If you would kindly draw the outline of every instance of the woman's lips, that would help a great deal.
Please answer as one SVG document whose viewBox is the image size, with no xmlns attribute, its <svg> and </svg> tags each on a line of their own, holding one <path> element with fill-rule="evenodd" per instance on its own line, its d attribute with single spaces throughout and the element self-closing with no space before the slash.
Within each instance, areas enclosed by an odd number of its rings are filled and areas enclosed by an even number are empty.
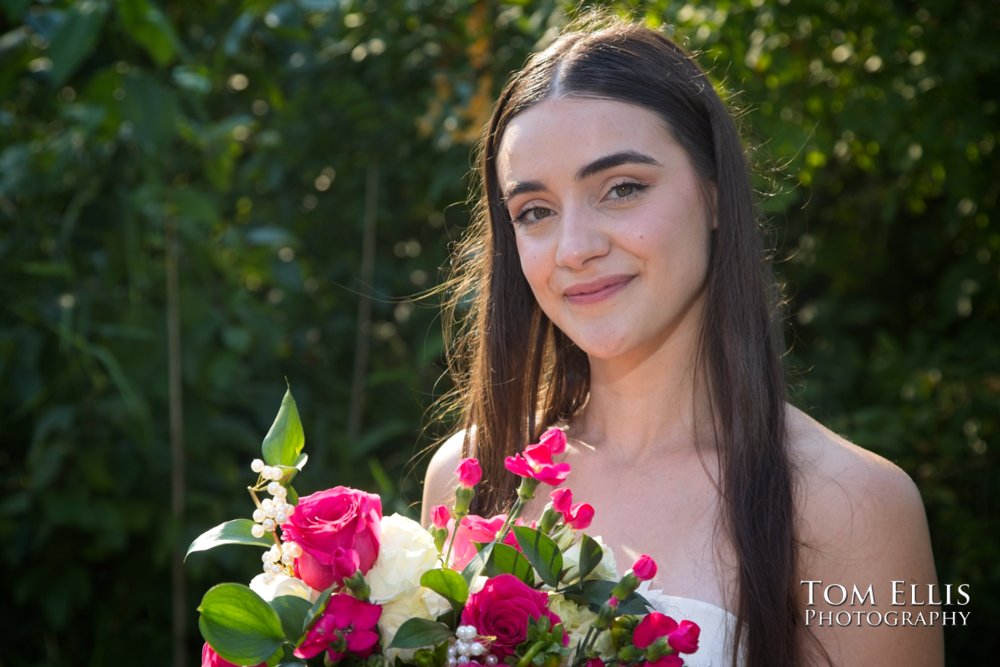
<svg viewBox="0 0 1000 667">
<path fill-rule="evenodd" d="M 634 276 L 630 275 L 615 275 L 570 286 L 564 292 L 564 298 L 569 302 L 576 305 L 586 305 L 600 302 L 613 296 L 622 290 L 630 283 Z"/>
</svg>

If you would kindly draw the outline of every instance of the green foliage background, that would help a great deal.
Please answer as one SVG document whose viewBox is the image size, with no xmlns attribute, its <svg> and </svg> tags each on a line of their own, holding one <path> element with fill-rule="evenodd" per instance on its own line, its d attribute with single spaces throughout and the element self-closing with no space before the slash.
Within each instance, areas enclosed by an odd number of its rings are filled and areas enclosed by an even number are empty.
<svg viewBox="0 0 1000 667">
<path fill-rule="evenodd" d="M 421 432 L 426 407 L 440 391 L 441 334 L 434 302 L 410 298 L 437 283 L 450 241 L 463 226 L 470 147 L 505 76 L 575 11 L 572 2 L 473 2 L 465 0 L 155 2 L 151 0 L 0 0 L 0 533 L 4 616 L 1 665 L 194 664 L 199 651 L 195 609 L 202 592 L 221 578 L 249 578 L 259 565 L 256 556 L 234 548 L 195 557 L 180 571 L 176 555 L 203 529 L 247 513 L 248 467 L 289 380 L 301 408 L 311 461 L 298 486 L 309 491 L 338 483 L 381 491 L 389 511 L 410 509 L 419 496 L 420 463 L 406 464 L 443 427 Z M 688 2 L 609 3 L 676 32 L 743 108 L 788 297 L 790 358 L 796 402 L 845 436 L 895 461 L 915 478 L 927 505 L 941 582 L 972 585 L 971 626 L 947 632 L 949 664 L 985 664 L 992 620 L 1000 617 L 996 483 L 1000 388 L 1000 255 L 998 115 L 1000 13 L 991 2 L 736 1 Z M 183 447 L 171 447 L 170 370 L 173 358 L 182 391 Z"/>
</svg>

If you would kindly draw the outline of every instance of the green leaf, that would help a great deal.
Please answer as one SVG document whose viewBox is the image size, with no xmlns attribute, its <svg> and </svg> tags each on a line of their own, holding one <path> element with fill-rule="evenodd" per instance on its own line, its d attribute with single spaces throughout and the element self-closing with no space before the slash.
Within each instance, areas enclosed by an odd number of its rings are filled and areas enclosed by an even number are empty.
<svg viewBox="0 0 1000 667">
<path fill-rule="evenodd" d="M 180 116 L 178 98 L 175 90 L 164 85 L 152 74 L 132 69 L 123 79 L 122 86 L 124 97 L 121 101 L 120 108 L 123 120 L 131 124 L 130 135 L 148 156 L 159 156 L 175 138 L 178 120 Z"/>
<path fill-rule="evenodd" d="M 595 611 L 605 602 L 609 599 L 612 590 L 618 582 L 600 580 L 583 581 L 579 589 L 580 595 L 574 595 L 567 593 L 565 597 L 587 603 Z M 649 611 L 650 605 L 639 593 L 634 593 L 619 602 L 619 614 L 643 614 Z"/>
<path fill-rule="evenodd" d="M 420 578 L 421 585 L 439 594 L 454 604 L 463 605 L 468 598 L 469 592 L 467 583 L 459 573 L 450 569 L 444 568 L 426 571 Z"/>
<path fill-rule="evenodd" d="M 50 39 L 47 54 L 52 63 L 47 75 L 53 86 L 58 87 L 63 85 L 74 73 L 94 48 L 100 34 L 107 10 L 107 3 L 94 0 L 85 0 L 73 4 L 65 13 Z"/>
<path fill-rule="evenodd" d="M 494 548 L 485 569 L 488 576 L 495 576 L 499 574 L 512 574 L 528 585 L 533 587 L 535 583 L 534 572 L 531 564 L 525 556 L 514 548 L 505 544 L 497 544 Z"/>
<path fill-rule="evenodd" d="M 323 591 L 309 609 L 303 622 L 302 631 L 304 634 L 322 614 L 334 590 L 334 586 L 332 586 Z"/>
<path fill-rule="evenodd" d="M 469 598 L 469 586 L 457 571 L 446 568 L 435 570 L 429 570 L 420 577 L 420 585 L 430 589 L 452 603 L 463 605 Z"/>
<path fill-rule="evenodd" d="M 275 542 L 268 534 L 258 539 L 251 534 L 251 529 L 255 522 L 249 519 L 236 519 L 218 525 L 202 534 L 192 542 L 185 555 L 185 560 L 191 553 L 209 549 L 226 544 L 242 544 L 268 548 Z"/>
<path fill-rule="evenodd" d="M 545 583 L 553 587 L 558 586 L 563 563 L 562 554 L 553 540 L 539 531 L 525 526 L 514 526 L 513 531 L 518 543 L 521 547 L 525 556 Z"/>
<path fill-rule="evenodd" d="M 592 538 L 583 533 L 580 547 L 579 566 L 579 579 L 583 579 L 592 572 L 599 565 L 603 558 L 603 551 L 597 542 Z"/>
<path fill-rule="evenodd" d="M 299 456 L 304 445 L 304 435 L 297 407 L 289 388 L 284 396 L 276 418 L 262 444 L 262 452 L 265 462 L 270 465 L 280 465 L 294 467 L 299 463 Z"/>
<path fill-rule="evenodd" d="M 177 66 L 171 71 L 172 78 L 176 85 L 182 89 L 188 92 L 200 95 L 204 95 L 210 93 L 212 89 L 212 83 L 209 77 L 209 71 L 206 67 L 183 66 Z"/>
<path fill-rule="evenodd" d="M 468 562 L 461 575 L 468 585 L 478 577 L 483 570 L 488 560 L 494 545 L 492 542 L 479 547 L 477 554 Z"/>
<path fill-rule="evenodd" d="M 285 639 L 280 618 L 276 611 L 246 585 L 233 583 L 224 583 L 213 587 L 205 594 L 198 609 L 201 614 L 199 627 L 204 638 L 220 656 L 233 663 L 245 665 L 255 665 L 266 661 L 280 649 Z"/>
<path fill-rule="evenodd" d="M 295 645 L 304 633 L 304 622 L 312 606 L 310 601 L 294 595 L 283 595 L 275 598 L 269 603 L 278 615 L 283 629 L 285 638 Z"/>
<path fill-rule="evenodd" d="M 20 21 L 23 15 L 31 3 L 31 0 L 4 0 L 0 4 L 7 16 L 12 22 L 16 22 Z"/>
<path fill-rule="evenodd" d="M 446 624 L 419 618 L 411 618 L 401 625 L 390 643 L 388 648 L 412 649 L 435 645 L 448 639 L 452 635 L 452 631 Z"/>
<path fill-rule="evenodd" d="M 138 46 L 145 49 L 160 67 L 167 65 L 174 59 L 179 43 L 171 23 L 157 5 L 145 0 L 118 0 L 116 6 L 126 32 Z"/>
</svg>

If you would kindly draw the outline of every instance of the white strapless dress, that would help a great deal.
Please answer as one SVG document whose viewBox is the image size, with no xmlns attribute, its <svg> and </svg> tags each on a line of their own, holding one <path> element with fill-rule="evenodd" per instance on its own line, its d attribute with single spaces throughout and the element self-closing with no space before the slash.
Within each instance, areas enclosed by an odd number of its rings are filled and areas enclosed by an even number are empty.
<svg viewBox="0 0 1000 667">
<path fill-rule="evenodd" d="M 695 623 L 700 627 L 699 648 L 696 653 L 683 656 L 685 667 L 731 667 L 731 651 L 733 636 L 738 622 L 736 616 L 726 610 L 706 602 L 689 598 L 668 595 L 658 590 L 643 586 L 637 591 L 645 597 L 655 610 L 670 616 L 679 622 L 686 619 Z"/>
</svg>

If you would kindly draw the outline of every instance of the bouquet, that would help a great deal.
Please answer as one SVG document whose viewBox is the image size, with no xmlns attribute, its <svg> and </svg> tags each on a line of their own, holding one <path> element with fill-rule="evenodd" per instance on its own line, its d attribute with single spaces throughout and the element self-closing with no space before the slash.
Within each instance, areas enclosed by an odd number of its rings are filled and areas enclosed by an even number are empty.
<svg viewBox="0 0 1000 667">
<path fill-rule="evenodd" d="M 612 552 L 597 538 L 584 533 L 595 513 L 588 503 L 574 503 L 571 490 L 563 487 L 571 467 L 554 459 L 567 448 L 564 432 L 554 428 L 505 462 L 506 469 L 522 479 L 509 513 L 486 518 L 468 512 L 483 473 L 476 458 L 463 458 L 456 471 L 457 483 L 453 507 L 434 506 L 430 528 L 400 515 L 383 516 L 380 496 L 341 486 L 298 497 L 291 483 L 306 463 L 303 431 L 294 399 L 289 390 L 262 445 L 262 456 L 250 465 L 258 480 L 247 488 L 255 506 L 252 517 L 226 522 L 200 535 L 189 547 L 188 554 L 227 544 L 249 545 L 262 551 L 263 571 L 248 584 L 222 583 L 205 592 L 199 608 L 203 667 L 233 665 L 269 667 L 342 664 L 346 667 L 457 667 L 461 665 L 510 665 L 518 667 L 601 667 L 605 665 L 675 667 L 698 648 L 699 626 L 651 610 L 637 588 L 656 574 L 657 564 L 643 554 L 622 577 L 618 575 Z M 520 513 L 542 484 L 553 488 L 548 505 L 537 522 L 524 522 Z"/>
</svg>

